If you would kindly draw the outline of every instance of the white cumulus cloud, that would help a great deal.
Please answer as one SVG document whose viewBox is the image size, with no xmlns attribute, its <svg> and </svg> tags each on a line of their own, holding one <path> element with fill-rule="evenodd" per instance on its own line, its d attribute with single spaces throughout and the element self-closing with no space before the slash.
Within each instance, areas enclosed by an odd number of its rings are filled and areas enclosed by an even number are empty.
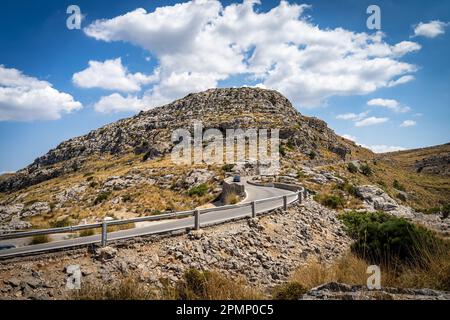
<svg viewBox="0 0 450 320">
<path fill-rule="evenodd" d="M 380 88 L 401 84 L 413 79 L 410 74 L 417 70 L 416 66 L 399 60 L 403 55 L 421 49 L 417 43 L 406 41 L 391 45 L 386 42 L 381 32 L 371 34 L 355 32 L 341 28 L 323 29 L 313 23 L 303 12 L 310 7 L 281 1 L 278 6 L 266 12 L 259 11 L 256 7 L 261 2 L 252 0 L 226 6 L 215 0 L 201 0 L 161 7 L 150 13 L 141 8 L 110 19 L 103 19 L 95 21 L 83 30 L 87 35 L 101 41 L 125 41 L 143 48 L 152 54 L 158 62 L 159 80 L 153 87 L 144 93 L 145 97 L 157 105 L 179 98 L 188 93 L 218 86 L 220 81 L 236 75 L 243 75 L 262 86 L 278 90 L 300 107 L 311 107 L 321 105 L 329 97 L 371 93 Z"/>
<path fill-rule="evenodd" d="M 74 99 L 71 95 L 57 90 L 49 82 L 25 75 L 19 70 L 0 65 L 0 121 L 14 120 L 19 121 L 44 120 L 50 120 L 59 119 L 63 113 L 68 113 L 82 108 L 82 104 Z"/>
<path fill-rule="evenodd" d="M 343 120 L 348 120 L 357 121 L 362 119 L 368 115 L 369 113 L 369 111 L 365 111 L 358 114 L 352 113 L 350 113 L 340 114 L 336 116 L 336 119 Z"/>
<path fill-rule="evenodd" d="M 402 106 L 397 100 L 392 99 L 388 99 L 376 98 L 377 99 L 372 99 L 367 102 L 367 105 L 372 106 L 378 106 L 386 108 L 397 113 L 404 113 L 410 111 L 410 108 L 406 106 Z"/>
<path fill-rule="evenodd" d="M 342 137 L 346 139 L 351 141 L 356 142 L 356 137 L 348 134 L 343 134 Z"/>
<path fill-rule="evenodd" d="M 355 121 L 355 126 L 357 127 L 361 127 L 375 125 L 387 122 L 390 119 L 383 117 L 377 117 L 371 116 L 373 117 L 369 117 L 356 122 Z"/>
<path fill-rule="evenodd" d="M 446 23 L 438 20 L 434 20 L 427 23 L 420 22 L 420 23 L 415 26 L 414 31 L 414 35 L 412 36 L 422 36 L 430 38 L 434 38 L 440 35 L 445 33 L 445 27 L 449 25 L 449 23 Z"/>
<path fill-rule="evenodd" d="M 150 83 L 158 80 L 157 75 L 149 76 L 138 72 L 133 74 L 129 72 L 122 64 L 121 58 L 107 60 L 103 62 L 97 61 L 89 61 L 89 67 L 81 71 L 74 74 L 72 78 L 73 83 L 79 87 L 84 88 L 100 88 L 110 90 L 116 90 L 124 92 L 135 92 L 141 90 L 141 85 Z"/>
<path fill-rule="evenodd" d="M 114 93 L 110 95 L 102 97 L 99 101 L 94 104 L 94 109 L 99 112 L 106 113 L 111 113 L 129 111 L 136 111 L 136 112 L 149 109 L 149 106 L 141 99 L 135 96 L 129 95 L 125 97 L 118 93 Z"/>
<path fill-rule="evenodd" d="M 414 126 L 416 125 L 416 121 L 412 120 L 406 120 L 402 122 L 400 126 L 401 127 L 409 127 Z"/>
<path fill-rule="evenodd" d="M 406 150 L 407 149 L 401 146 L 393 146 L 381 144 L 371 145 L 361 144 L 357 141 L 356 137 L 348 134 L 343 134 L 342 137 L 352 141 L 360 145 L 365 148 L 369 149 L 374 152 L 377 153 L 393 152 L 394 151 Z"/>
</svg>

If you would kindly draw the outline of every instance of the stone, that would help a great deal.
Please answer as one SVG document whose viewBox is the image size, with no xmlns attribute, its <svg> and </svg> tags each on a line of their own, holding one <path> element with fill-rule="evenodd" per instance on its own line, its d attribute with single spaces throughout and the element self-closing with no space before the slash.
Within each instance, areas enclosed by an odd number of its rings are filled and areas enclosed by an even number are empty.
<svg viewBox="0 0 450 320">
<path fill-rule="evenodd" d="M 106 261 L 111 260 L 115 258 L 117 254 L 117 249 L 114 248 L 110 246 L 106 246 L 108 247 L 102 247 L 96 250 L 96 258 L 101 261 L 105 262 Z"/>
</svg>

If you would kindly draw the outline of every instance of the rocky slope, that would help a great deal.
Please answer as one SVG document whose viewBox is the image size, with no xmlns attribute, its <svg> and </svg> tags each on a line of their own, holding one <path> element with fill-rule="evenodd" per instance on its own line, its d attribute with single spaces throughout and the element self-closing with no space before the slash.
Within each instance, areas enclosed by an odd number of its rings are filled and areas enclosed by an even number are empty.
<svg viewBox="0 0 450 320">
<path fill-rule="evenodd" d="M 190 95 L 164 106 L 140 113 L 133 117 L 121 120 L 93 131 L 86 135 L 66 141 L 37 159 L 30 165 L 14 174 L 6 175 L 0 178 L 0 192 L 7 192 L 24 188 L 80 169 L 89 158 L 104 154 L 121 155 L 128 153 L 146 154 L 146 160 L 168 153 L 173 146 L 170 139 L 173 130 L 179 128 L 192 129 L 193 120 L 203 121 L 204 129 L 215 128 L 222 130 L 234 128 L 279 128 L 282 141 L 301 155 L 306 160 L 313 153 L 316 162 L 327 160 L 351 159 L 353 157 L 371 154 L 368 150 L 358 147 L 352 142 L 337 136 L 322 120 L 301 115 L 284 96 L 275 91 L 255 88 L 237 88 L 233 89 L 213 89 Z"/>
<path fill-rule="evenodd" d="M 63 298 L 72 292 L 65 287 L 67 278 L 66 269 L 69 265 L 79 265 L 83 274 L 82 281 L 100 285 L 117 283 L 126 276 L 136 277 L 140 282 L 159 287 L 163 278 L 173 282 L 180 280 L 185 271 L 191 268 L 215 270 L 230 277 L 244 277 L 250 284 L 266 290 L 286 280 L 297 267 L 312 258 L 328 263 L 349 249 L 350 239 L 346 234 L 336 212 L 321 206 L 312 200 L 308 200 L 301 205 L 294 205 L 285 212 L 278 210 L 272 214 L 254 219 L 248 219 L 211 227 L 185 234 L 168 237 L 154 236 L 140 239 L 128 240 L 111 247 L 101 248 L 94 252 L 90 252 L 85 249 L 44 255 L 37 258 L 20 258 L 0 263 L 0 289 L 0 298 L 27 298 L 36 299 Z"/>
</svg>

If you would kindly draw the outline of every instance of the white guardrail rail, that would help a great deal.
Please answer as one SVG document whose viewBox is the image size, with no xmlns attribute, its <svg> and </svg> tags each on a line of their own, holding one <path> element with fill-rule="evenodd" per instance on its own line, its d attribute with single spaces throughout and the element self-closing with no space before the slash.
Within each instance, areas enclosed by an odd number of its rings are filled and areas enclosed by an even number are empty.
<svg viewBox="0 0 450 320">
<path fill-rule="evenodd" d="M 108 244 L 108 235 L 120 231 L 108 232 L 108 226 L 122 225 L 140 222 L 147 222 L 194 217 L 193 223 L 188 226 L 177 226 L 165 228 L 159 232 L 151 231 L 147 233 L 137 232 L 139 234 L 132 234 L 120 236 L 116 236 L 109 242 L 154 234 L 167 233 L 184 229 L 187 230 L 200 230 L 201 224 L 201 215 L 206 213 L 241 208 L 248 210 L 248 214 L 237 217 L 236 216 L 226 217 L 213 223 L 201 225 L 204 226 L 240 219 L 250 216 L 255 217 L 259 214 L 272 211 L 279 208 L 283 208 L 286 210 L 289 204 L 302 201 L 307 195 L 307 190 L 299 186 L 297 191 L 291 194 L 255 200 L 255 201 L 232 205 L 228 205 L 212 208 L 208 208 L 177 212 L 165 213 L 157 215 L 118 220 L 106 220 L 96 223 L 64 227 L 34 230 L 0 234 L 0 241 L 14 239 L 44 235 L 67 233 L 72 233 L 83 230 L 101 228 L 101 236 L 91 240 L 87 240 L 80 243 L 75 243 L 53 248 L 41 249 L 37 249 L 36 253 L 52 251 L 95 244 L 105 246 Z M 257 204 L 278 200 L 282 200 L 280 203 L 269 209 L 261 210 L 257 210 Z M 25 252 L 20 252 L 3 255 L 0 250 L 0 259 L 15 256 L 29 254 L 33 254 L 33 250 Z M 139 228 L 133 228 L 126 231 L 141 229 Z M 289 202 L 288 198 L 292 199 Z M 51 244 L 51 241 L 46 244 Z"/>
</svg>

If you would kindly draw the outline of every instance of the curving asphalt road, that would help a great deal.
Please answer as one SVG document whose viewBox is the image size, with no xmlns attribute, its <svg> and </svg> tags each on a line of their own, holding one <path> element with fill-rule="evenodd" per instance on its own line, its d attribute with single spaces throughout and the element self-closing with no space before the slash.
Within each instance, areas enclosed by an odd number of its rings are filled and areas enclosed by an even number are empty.
<svg viewBox="0 0 450 320">
<path fill-rule="evenodd" d="M 147 226 L 124 230 L 108 233 L 108 241 L 123 239 L 146 235 L 163 233 L 169 231 L 188 229 L 194 227 L 194 217 L 189 217 L 185 218 L 159 221 Z M 99 243 L 101 242 L 101 235 L 94 235 L 85 237 L 56 241 L 42 244 L 19 247 L 0 251 L 0 258 L 6 258 L 14 256 L 27 255 L 73 247 Z M 240 207 L 208 212 L 207 209 L 202 209 L 200 217 L 200 226 L 204 226 L 223 222 L 227 220 L 240 218 L 251 215 L 251 205 Z M 298 197 L 294 192 L 277 188 L 256 186 L 246 183 L 246 178 L 240 183 L 245 185 L 247 196 L 241 203 L 243 204 L 258 200 L 287 195 L 288 203 L 295 201 Z M 258 214 L 269 211 L 283 205 L 283 199 L 275 199 L 266 201 L 260 203 L 256 202 L 256 211 Z"/>
</svg>

